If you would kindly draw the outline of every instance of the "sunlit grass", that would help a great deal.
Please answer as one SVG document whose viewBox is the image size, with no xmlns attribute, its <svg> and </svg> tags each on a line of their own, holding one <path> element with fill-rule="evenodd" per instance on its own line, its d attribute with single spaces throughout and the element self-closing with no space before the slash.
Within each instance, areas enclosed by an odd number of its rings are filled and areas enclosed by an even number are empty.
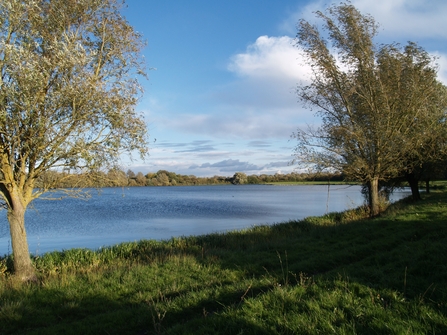
<svg viewBox="0 0 447 335">
<path fill-rule="evenodd" d="M 265 184 L 283 186 L 306 185 L 355 185 L 359 185 L 359 183 L 357 182 L 336 181 L 312 181 L 305 180 L 301 181 L 288 181 L 272 182 L 268 182 Z"/>
<path fill-rule="evenodd" d="M 142 241 L 122 244 L 96 251 L 77 249 L 48 253 L 33 259 L 39 276 L 39 284 L 22 284 L 9 274 L 11 258 L 0 259 L 0 334 L 324 334 L 447 334 L 447 193 L 438 191 L 424 196 L 424 200 L 417 203 L 401 201 L 390 207 L 382 216 L 372 220 L 364 219 L 367 214 L 364 208 L 270 226 L 259 226 L 244 230 L 203 236 L 176 238 L 166 241 Z"/>
</svg>

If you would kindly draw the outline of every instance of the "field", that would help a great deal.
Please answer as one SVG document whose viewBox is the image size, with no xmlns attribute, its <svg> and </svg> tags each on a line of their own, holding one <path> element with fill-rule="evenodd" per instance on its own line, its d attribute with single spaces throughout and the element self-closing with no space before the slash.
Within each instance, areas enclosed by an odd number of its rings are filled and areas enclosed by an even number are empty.
<svg viewBox="0 0 447 335">
<path fill-rule="evenodd" d="M 261 226 L 231 233 L 172 239 L 168 241 L 144 241 L 123 244 L 95 251 L 76 249 L 50 253 L 33 259 L 39 274 L 39 283 L 18 283 L 9 273 L 10 259 L 0 259 L 0 334 L 293 334 L 447 334 L 447 193 L 443 189 L 423 195 L 424 199 L 417 203 L 402 201 L 389 207 L 383 215 L 372 220 L 362 218 L 365 212 L 361 209 L 270 226 Z"/>
<path fill-rule="evenodd" d="M 274 182 L 266 183 L 264 184 L 273 185 L 283 185 L 287 186 L 288 185 L 292 186 L 301 185 L 358 185 L 360 184 L 355 182 L 337 181 L 291 181 L 293 182 L 288 181 L 286 182 Z"/>
</svg>

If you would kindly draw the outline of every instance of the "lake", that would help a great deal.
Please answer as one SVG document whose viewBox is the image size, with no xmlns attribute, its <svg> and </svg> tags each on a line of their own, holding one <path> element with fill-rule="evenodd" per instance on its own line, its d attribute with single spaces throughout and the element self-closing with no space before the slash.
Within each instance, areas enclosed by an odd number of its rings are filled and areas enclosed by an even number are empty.
<svg viewBox="0 0 447 335">
<path fill-rule="evenodd" d="M 338 185 L 331 185 L 328 192 L 328 185 L 273 186 L 269 185 L 224 185 L 218 186 L 146 187 L 120 188 L 106 188 L 99 190 L 90 190 L 92 197 L 88 200 L 68 198 L 52 201 L 37 199 L 27 211 L 25 221 L 31 253 L 36 255 L 51 251 L 75 248 L 86 248 L 95 249 L 120 243 L 145 239 L 165 240 L 174 237 L 205 234 L 247 228 L 255 225 L 272 224 L 322 215 L 328 212 L 338 212 L 361 205 L 364 201 L 360 191 L 360 186 Z M 12 253 L 6 212 L 4 209 L 0 218 L 0 255 Z M 397 200 L 411 194 L 406 190 L 395 192 L 392 196 L 392 200 Z"/>
</svg>

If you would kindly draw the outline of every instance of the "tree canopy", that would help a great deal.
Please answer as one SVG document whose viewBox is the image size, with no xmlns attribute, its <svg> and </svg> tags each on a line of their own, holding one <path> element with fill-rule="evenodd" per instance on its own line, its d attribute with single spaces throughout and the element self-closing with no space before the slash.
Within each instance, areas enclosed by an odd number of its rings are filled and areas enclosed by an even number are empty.
<svg viewBox="0 0 447 335">
<path fill-rule="evenodd" d="M 142 90 L 137 78 L 146 73 L 140 50 L 145 46 L 142 38 L 128 23 L 119 11 L 123 3 L 118 0 L 79 0 L 75 1 L 57 0 L 3 0 L 0 4 L 0 191 L 8 211 L 16 273 L 25 278 L 34 277 L 29 258 L 24 222 L 24 213 L 29 203 L 52 187 L 52 178 L 36 187 L 36 180 L 45 173 L 53 169 L 60 170 L 90 171 L 113 165 L 123 152 L 137 152 L 144 157 L 147 153 L 147 136 L 145 120 L 134 109 Z"/>
<path fill-rule="evenodd" d="M 321 117 L 321 125 L 317 128 L 299 129 L 293 135 L 297 140 L 295 151 L 296 160 L 307 166 L 311 165 L 318 169 L 330 169 L 344 173 L 348 177 L 361 182 L 368 186 L 371 215 L 377 215 L 379 211 L 379 181 L 385 181 L 409 171 L 428 159 L 437 160 L 443 151 L 427 149 L 434 146 L 434 142 L 445 141 L 446 88 L 437 80 L 437 68 L 433 58 L 423 49 L 411 42 L 403 48 L 396 44 L 378 46 L 374 42 L 378 26 L 371 16 L 362 14 L 350 3 L 329 7 L 326 13 L 316 12 L 317 17 L 323 21 L 323 30 L 302 19 L 298 24 L 297 46 L 301 49 L 312 69 L 311 84 L 298 86 L 297 94 L 305 106 L 316 110 L 316 114 Z"/>
</svg>

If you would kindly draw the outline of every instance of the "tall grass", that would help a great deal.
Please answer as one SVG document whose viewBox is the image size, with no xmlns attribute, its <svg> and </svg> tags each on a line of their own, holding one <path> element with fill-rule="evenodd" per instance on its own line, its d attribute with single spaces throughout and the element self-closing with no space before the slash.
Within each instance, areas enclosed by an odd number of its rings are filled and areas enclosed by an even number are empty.
<svg viewBox="0 0 447 335">
<path fill-rule="evenodd" d="M 98 250 L 75 249 L 49 253 L 32 259 L 40 276 L 38 284 L 17 282 L 10 273 L 11 257 L 0 259 L 0 334 L 331 334 L 447 334 L 447 193 L 439 191 L 428 195 L 419 203 L 404 201 L 394 204 L 382 216 L 371 220 L 363 218 L 368 213 L 362 208 L 341 213 L 332 213 L 325 216 L 226 233 L 192 237 L 173 238 L 166 241 L 142 241 L 122 244 Z"/>
</svg>

